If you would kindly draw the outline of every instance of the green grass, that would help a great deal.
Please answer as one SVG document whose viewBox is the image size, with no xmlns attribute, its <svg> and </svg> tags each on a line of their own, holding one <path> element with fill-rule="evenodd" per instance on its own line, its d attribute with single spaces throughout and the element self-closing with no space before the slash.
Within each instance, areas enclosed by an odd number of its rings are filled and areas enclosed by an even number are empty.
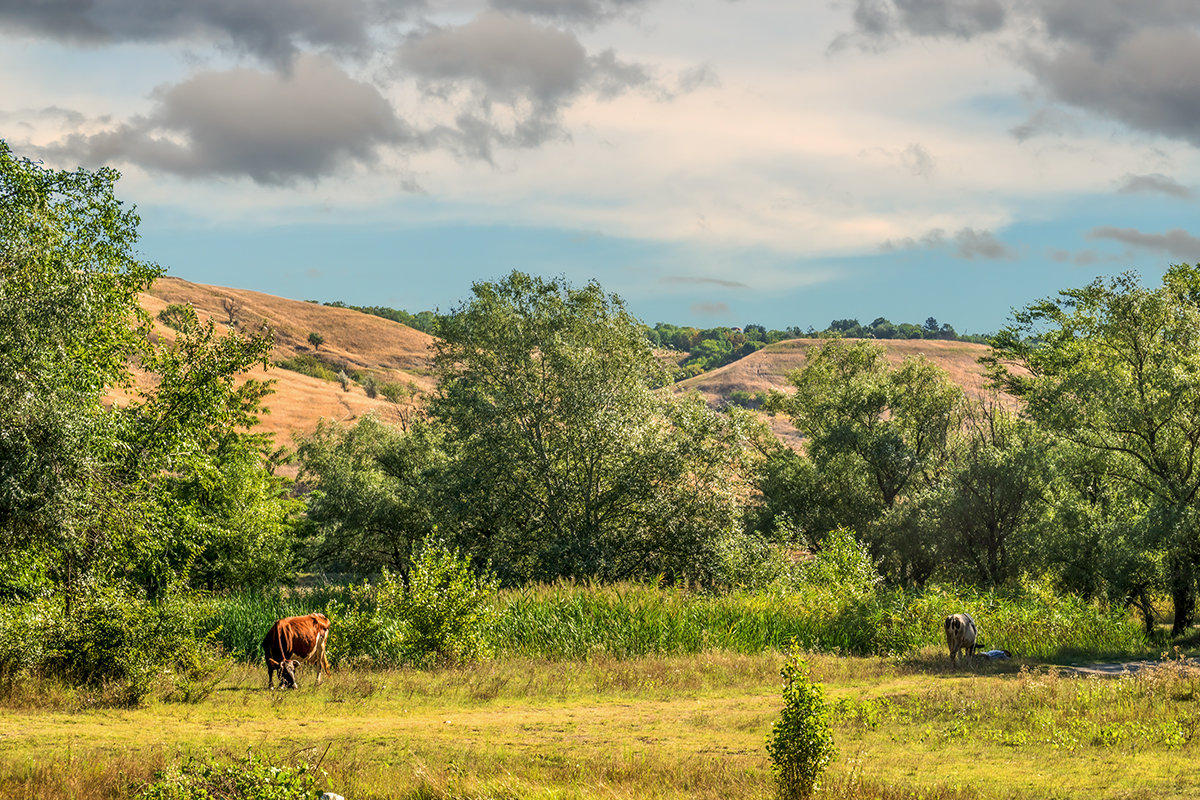
<svg viewBox="0 0 1200 800">
<path fill-rule="evenodd" d="M 1054 662 L 1145 655 L 1149 647 L 1139 628 L 1123 610 L 1109 610 L 1072 596 L 1055 595 L 1035 584 L 1012 596 L 957 587 L 933 587 L 921 592 L 881 590 L 857 597 L 823 587 L 803 586 L 794 591 L 709 593 L 633 584 L 602 587 L 562 583 L 500 592 L 495 618 L 485 631 L 492 649 L 500 655 L 555 659 L 584 659 L 600 655 L 617 658 L 727 651 L 749 654 L 785 650 L 793 639 L 805 650 L 858 655 L 901 655 L 944 644 L 942 622 L 948 614 L 969 610 L 979 626 L 983 646 L 1007 649 L 1023 657 Z M 218 639 L 237 659 L 259 659 L 261 638 L 275 618 L 323 610 L 336 620 L 337 612 L 355 603 L 355 593 L 341 586 L 268 595 L 244 594 L 215 599 L 211 625 L 219 628 Z M 336 629 L 331 638 L 332 657 L 337 658 Z"/>
<path fill-rule="evenodd" d="M 509 658 L 444 670 L 338 670 L 319 688 L 305 667 L 296 692 L 266 692 L 263 669 L 235 665 L 215 692 L 198 704 L 154 702 L 134 710 L 93 709 L 76 691 L 44 683 L 0 697 L 0 796 L 42 798 L 127 797 L 159 769 L 176 767 L 190 758 L 232 764 L 248 754 L 280 764 L 321 761 L 321 786 L 352 798 L 692 798 L 769 797 L 771 779 L 764 741 L 781 705 L 779 671 L 782 654 L 712 653 L 620 659 L 601 655 L 582 661 Z M 929 647 L 904 658 L 812 656 L 808 660 L 831 701 L 838 757 L 829 768 L 819 798 L 972 798 L 1187 798 L 1200 794 L 1200 774 L 1191 766 L 1200 751 L 1200 669 L 1170 662 L 1122 680 L 1066 677 L 1028 663 L 985 663 L 953 669 L 942 650 Z"/>
</svg>

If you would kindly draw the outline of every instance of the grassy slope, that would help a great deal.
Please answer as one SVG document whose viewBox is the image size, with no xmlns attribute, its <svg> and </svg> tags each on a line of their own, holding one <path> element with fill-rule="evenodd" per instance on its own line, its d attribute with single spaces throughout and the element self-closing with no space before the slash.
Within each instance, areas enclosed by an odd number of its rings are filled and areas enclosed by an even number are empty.
<svg viewBox="0 0 1200 800">
<path fill-rule="evenodd" d="M 770 794 L 770 773 L 763 742 L 779 709 L 778 654 L 751 656 L 709 654 L 693 657 L 559 662 L 504 660 L 451 671 L 338 672 L 318 689 L 305 668 L 299 692 L 265 692 L 262 670 L 237 666 L 213 695 L 198 705 L 157 704 L 131 711 L 47 710 L 39 703 L 0 709 L 0 791 L 6 796 L 99 798 L 186 754 L 233 759 L 249 748 L 279 760 L 324 758 L 330 788 L 349 797 L 565 797 L 569 798 L 764 797 Z M 840 755 L 829 770 L 826 797 L 1019 798 L 1185 798 L 1200 794 L 1200 774 L 1191 767 L 1196 749 L 1198 672 L 1168 666 L 1126 679 L 1061 678 L 1052 673 L 1019 671 L 1014 663 L 952 670 L 941 653 L 928 651 L 910 662 L 813 656 L 814 671 L 835 707 L 835 736 Z"/>
<path fill-rule="evenodd" d="M 169 303 L 192 303 L 203 319 L 212 318 L 223 328 L 228 317 L 223 304 L 227 298 L 237 301 L 240 325 L 253 326 L 266 320 L 276 333 L 275 361 L 312 351 L 306 337 L 313 331 L 326 337 L 319 354 L 371 371 L 383 379 L 414 385 L 419 393 L 433 390 L 429 359 L 431 336 L 391 321 L 349 310 L 281 298 L 253 291 L 197 284 L 174 278 L 162 278 L 142 300 L 143 307 L 153 316 Z M 255 370 L 251 376 L 276 380 L 275 393 L 267 402 L 270 413 L 264 417 L 260 428 L 274 434 L 278 444 L 292 446 L 295 433 L 309 434 L 321 418 L 351 421 L 371 411 L 396 420 L 411 410 L 411 406 L 397 408 L 381 398 L 367 398 L 361 387 L 353 386 L 347 393 L 337 384 L 281 369 Z M 774 344 L 744 359 L 676 385 L 677 391 L 699 391 L 712 404 L 726 400 L 734 390 L 760 392 L 772 388 L 787 389 L 786 374 L 804 365 L 807 351 L 822 339 L 797 339 Z M 984 345 L 956 342 L 890 340 L 881 342 L 895 364 L 908 355 L 923 354 L 947 370 L 969 395 L 980 396 L 986 392 L 977 359 L 987 351 Z M 789 422 L 779 417 L 770 421 L 776 434 L 787 441 L 797 437 Z M 173 331 L 157 323 L 158 334 L 173 337 Z M 679 358 L 679 354 L 663 352 L 663 359 Z"/>
<path fill-rule="evenodd" d="M 223 329 L 229 319 L 223 304 L 228 297 L 240 305 L 237 316 L 240 325 L 253 328 L 265 320 L 277 337 L 272 359 L 279 360 L 313 351 L 307 340 L 309 332 L 317 332 L 326 338 L 318 353 L 353 368 L 367 370 L 384 380 L 414 385 L 418 392 L 428 392 L 434 387 L 429 368 L 430 336 L 399 323 L 354 311 L 281 298 L 256 292 L 190 283 L 177 278 L 162 278 L 142 300 L 143 307 L 153 317 L 169 303 L 191 303 L 203 320 L 211 318 Z M 348 393 L 337 384 L 276 367 L 265 371 L 260 367 L 250 373 L 251 378 L 276 380 L 275 393 L 265 401 L 269 412 L 262 419 L 260 428 L 275 435 L 277 444 L 292 446 L 294 434 L 311 434 L 320 418 L 351 421 L 371 411 L 387 419 L 397 419 L 409 409 L 393 405 L 381 397 L 368 398 L 360 386 L 352 385 Z M 156 321 L 156 331 L 164 337 L 173 338 L 174 332 Z"/>
<path fill-rule="evenodd" d="M 710 404 L 725 400 L 738 390 L 754 393 L 765 392 L 772 389 L 791 391 L 786 375 L 805 366 L 809 349 L 825 343 L 823 339 L 807 338 L 784 341 L 770 345 L 740 360 L 676 384 L 677 391 L 698 391 Z M 978 359 L 988 352 L 988 346 L 966 342 L 922 340 L 879 340 L 892 364 L 897 365 L 906 357 L 922 355 L 947 371 L 951 380 L 960 385 L 970 398 L 991 397 Z M 799 437 L 789 421 L 781 417 L 771 417 L 768 421 L 777 436 L 795 445 Z"/>
</svg>

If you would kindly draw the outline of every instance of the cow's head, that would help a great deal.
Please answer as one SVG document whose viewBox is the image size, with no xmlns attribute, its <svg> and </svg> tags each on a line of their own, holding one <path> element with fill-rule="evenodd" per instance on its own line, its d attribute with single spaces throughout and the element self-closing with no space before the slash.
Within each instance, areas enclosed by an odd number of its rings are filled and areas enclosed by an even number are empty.
<svg viewBox="0 0 1200 800">
<path fill-rule="evenodd" d="M 296 676 L 296 670 L 300 663 L 297 659 L 285 659 L 278 662 L 271 661 L 278 667 L 281 688 L 294 689 L 298 688 L 298 684 Z"/>
</svg>

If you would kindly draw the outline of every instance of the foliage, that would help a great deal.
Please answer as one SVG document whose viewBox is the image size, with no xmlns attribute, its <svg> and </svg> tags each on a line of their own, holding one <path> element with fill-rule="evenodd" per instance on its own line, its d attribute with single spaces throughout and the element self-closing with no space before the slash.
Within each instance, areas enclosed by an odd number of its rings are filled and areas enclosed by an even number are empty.
<svg viewBox="0 0 1200 800">
<path fill-rule="evenodd" d="M 1032 418 L 1058 439 L 1105 457 L 1107 474 L 1121 482 L 1128 497 L 1145 497 L 1150 544 L 1162 547 L 1166 553 L 1167 585 L 1175 608 L 1174 633 L 1183 632 L 1194 616 L 1197 571 L 1200 567 L 1200 518 L 1193 509 L 1200 489 L 1200 471 L 1195 468 L 1200 452 L 1200 270 L 1186 265 L 1171 266 L 1158 288 L 1144 288 L 1132 272 L 1067 291 L 1014 312 L 1014 323 L 998 333 L 989 363 L 992 377 L 1008 391 L 1022 398 Z"/>
<path fill-rule="evenodd" d="M 313 331 L 308 334 L 307 341 L 313 346 L 314 350 L 319 350 L 320 345 L 325 342 L 325 337 L 318 332 Z"/>
<path fill-rule="evenodd" d="M 842 527 L 831 532 L 825 539 L 815 557 L 802 567 L 801 580 L 815 586 L 832 586 L 849 595 L 863 596 L 873 591 L 883 582 L 866 547 L 857 541 L 852 532 Z"/>
<path fill-rule="evenodd" d="M 422 311 L 415 314 L 399 309 L 379 306 L 360 306 L 348 305 L 341 301 L 325 302 L 324 305 L 331 307 L 346 308 L 398 322 L 425 333 L 433 333 L 439 315 L 431 311 Z"/>
<path fill-rule="evenodd" d="M 275 361 L 274 366 L 303 374 L 323 380 L 334 382 L 338 380 L 338 373 L 341 369 L 341 365 L 329 363 L 315 354 L 303 353 L 298 353 L 288 358 Z"/>
<path fill-rule="evenodd" d="M 313 489 L 308 496 L 307 528 L 312 540 L 310 560 L 331 569 L 369 574 L 386 567 L 406 577 L 414 545 L 432 531 L 438 518 L 436 489 L 443 481 L 441 474 L 445 467 L 442 437 L 437 430 L 418 420 L 407 431 L 389 426 L 370 414 L 348 428 L 322 421 L 312 436 L 299 440 L 300 480 Z"/>
<path fill-rule="evenodd" d="M 323 795 L 318 783 L 320 774 L 316 768 L 304 763 L 294 767 L 278 766 L 260 756 L 256 761 L 252 752 L 234 764 L 220 765 L 214 762 L 199 762 L 191 758 L 178 767 L 157 772 L 153 782 L 143 788 L 137 796 L 138 800 L 252 800 L 316 800 Z"/>
<path fill-rule="evenodd" d="M 206 611 L 205 605 L 186 593 L 168 593 L 157 603 L 149 603 L 138 597 L 111 587 L 98 586 L 79 598 L 69 617 L 62 605 L 39 600 L 6 606 L 0 612 L 0 674 L 11 680 L 26 677 L 61 679 L 68 683 L 107 690 L 112 701 L 120 705 L 138 705 L 162 680 L 172 687 L 171 693 L 194 694 L 218 666 L 211 653 L 210 637 L 202 632 Z"/>
<path fill-rule="evenodd" d="M 193 312 L 190 311 L 190 306 L 186 304 L 170 303 L 157 314 L 157 319 L 164 324 L 172 329 L 179 330 L 189 323 Z"/>
<path fill-rule="evenodd" d="M 928 495 L 946 461 L 949 437 L 958 425 L 963 399 L 962 390 L 950 381 L 945 372 L 922 357 L 906 358 L 897 369 L 888 365 L 883 347 L 867 341 L 851 343 L 834 339 L 811 351 L 806 366 L 788 377 L 797 390 L 788 396 L 777 393 L 771 398 L 770 408 L 788 413 L 799 431 L 807 437 L 811 468 L 791 462 L 793 470 L 802 466 L 809 502 L 839 510 L 822 516 L 836 524 L 847 525 L 846 508 L 854 511 L 853 521 L 893 580 L 917 584 L 929 578 L 937 564 L 931 541 L 922 534 L 920 521 Z M 808 530 L 809 539 L 817 537 L 821 530 Z M 831 492 L 820 487 L 839 487 Z"/>
<path fill-rule="evenodd" d="M 470 559 L 437 540 L 426 539 L 415 555 L 407 584 L 401 584 L 385 579 L 379 590 L 379 613 L 398 619 L 402 654 L 405 662 L 423 665 L 442 664 L 472 661 L 488 654 L 489 647 L 484 635 L 493 621 L 498 580 L 488 571 L 478 574 L 471 569 Z"/>
<path fill-rule="evenodd" d="M 935 514 L 947 539 L 942 565 L 958 564 L 982 585 L 1002 586 L 1015 577 L 1019 565 L 1030 566 L 1037 560 L 1027 553 L 1036 550 L 1037 527 L 1045 508 L 1045 493 L 1051 478 L 1048 441 L 1032 424 L 995 405 L 973 404 L 965 417 L 965 424 L 950 450 L 946 477 L 935 503 Z"/>
<path fill-rule="evenodd" d="M 785 800 L 810 797 L 817 786 L 822 773 L 837 753 L 830 728 L 830 712 L 821 685 L 811 680 L 807 665 L 798 650 L 793 647 L 782 670 L 784 706 L 779 719 L 773 723 L 767 746 L 779 796 Z"/>
<path fill-rule="evenodd" d="M 666 379 L 639 326 L 616 297 L 606 296 L 595 282 L 579 288 L 514 272 L 501 282 L 474 284 L 474 299 L 441 320 L 434 348 L 440 387 L 429 408 L 451 448 L 450 483 L 445 489 L 455 541 L 482 561 L 491 561 L 506 582 L 567 576 L 613 579 L 659 572 L 702 577 L 706 567 L 703 556 L 733 517 L 726 502 L 737 483 L 737 456 L 729 444 L 746 435 L 742 418 L 717 416 L 695 400 L 676 401 L 653 391 Z"/>
</svg>

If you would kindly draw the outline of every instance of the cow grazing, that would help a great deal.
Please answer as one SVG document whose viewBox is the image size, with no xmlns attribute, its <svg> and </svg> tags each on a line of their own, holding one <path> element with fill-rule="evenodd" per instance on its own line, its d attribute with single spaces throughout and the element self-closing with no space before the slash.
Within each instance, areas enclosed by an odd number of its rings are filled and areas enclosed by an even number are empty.
<svg viewBox="0 0 1200 800">
<path fill-rule="evenodd" d="M 973 619 L 967 613 L 960 613 L 946 617 L 944 625 L 946 638 L 952 663 L 956 662 L 959 651 L 963 651 L 965 655 L 972 656 L 976 650 L 977 629 Z"/>
<path fill-rule="evenodd" d="M 314 613 L 309 615 L 282 619 L 275 622 L 262 642 L 268 673 L 268 688 L 273 690 L 275 671 L 280 672 L 280 688 L 299 688 L 295 672 L 301 661 L 315 665 L 317 670 L 317 685 L 321 683 L 323 673 L 328 675 L 330 668 L 324 652 L 330 623 L 324 614 Z"/>
</svg>

